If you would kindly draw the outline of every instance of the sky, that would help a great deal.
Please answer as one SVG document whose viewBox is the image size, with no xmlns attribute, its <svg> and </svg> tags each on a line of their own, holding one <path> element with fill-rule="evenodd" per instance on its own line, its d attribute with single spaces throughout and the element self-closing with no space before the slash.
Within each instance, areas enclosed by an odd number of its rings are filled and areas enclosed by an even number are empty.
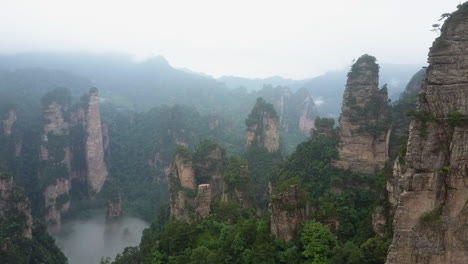
<svg viewBox="0 0 468 264">
<path fill-rule="evenodd" d="M 5 54 L 40 51 L 111 53 L 125 53 L 138 60 L 158 55 L 164 56 L 173 66 L 186 68 L 218 77 L 226 75 L 260 78 L 278 75 L 288 78 L 300 79 L 319 75 L 327 71 L 343 69 L 354 59 L 365 53 L 376 56 L 380 63 L 411 64 L 425 64 L 429 47 L 438 34 L 431 32 L 431 25 L 438 22 L 441 14 L 454 11 L 461 0 L 278 0 L 168 0 L 164 1 L 156 0 L 0 0 L 0 53 Z"/>
</svg>

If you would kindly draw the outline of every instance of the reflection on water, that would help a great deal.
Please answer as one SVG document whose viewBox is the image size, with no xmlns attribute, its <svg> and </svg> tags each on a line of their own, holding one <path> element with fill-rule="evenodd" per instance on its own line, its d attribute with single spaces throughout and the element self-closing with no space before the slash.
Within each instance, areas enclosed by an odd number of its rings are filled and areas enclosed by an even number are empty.
<svg viewBox="0 0 468 264">
<path fill-rule="evenodd" d="M 116 222 L 106 226 L 104 216 L 98 216 L 87 220 L 75 221 L 65 224 L 59 234 L 53 234 L 56 240 L 57 244 L 62 250 L 69 260 L 70 264 L 98 264 L 102 256 L 107 256 L 114 258 L 117 254 L 122 252 L 125 247 L 138 245 L 142 235 L 142 231 L 149 225 L 145 222 L 137 218 L 126 217 Z"/>
</svg>

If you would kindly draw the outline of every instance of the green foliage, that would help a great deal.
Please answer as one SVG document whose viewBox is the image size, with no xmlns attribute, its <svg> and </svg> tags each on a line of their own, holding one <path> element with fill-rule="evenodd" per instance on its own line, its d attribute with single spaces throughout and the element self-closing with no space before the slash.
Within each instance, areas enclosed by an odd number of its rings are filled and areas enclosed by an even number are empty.
<svg viewBox="0 0 468 264">
<path fill-rule="evenodd" d="M 388 249 L 389 245 L 390 247 L 391 239 L 385 239 L 378 237 L 374 237 L 376 238 L 371 238 L 369 239 L 364 243 L 360 246 L 362 254 L 363 254 L 364 260 L 362 263 L 375 264 L 385 263 Z"/>
<path fill-rule="evenodd" d="M 450 126 L 453 127 L 459 126 L 464 123 L 464 118 L 462 114 L 460 112 L 456 111 L 452 113 L 451 113 L 448 120 Z"/>
<path fill-rule="evenodd" d="M 255 105 L 245 122 L 247 127 L 249 128 L 255 125 L 258 125 L 263 124 L 263 118 L 270 118 L 277 119 L 278 121 L 279 118 L 272 104 L 265 101 L 262 97 L 258 97 Z"/>
<path fill-rule="evenodd" d="M 245 159 L 238 156 L 234 156 L 229 159 L 224 175 L 224 180 L 226 184 L 228 193 L 236 190 L 246 193 L 249 191 L 249 184 L 248 165 L 248 161 Z"/>
<path fill-rule="evenodd" d="M 205 139 L 198 145 L 194 154 L 193 155 L 193 159 L 195 167 L 195 172 L 196 180 L 197 184 L 209 183 L 211 176 L 216 173 L 221 174 L 224 172 L 226 165 L 227 160 L 225 151 L 215 140 L 211 139 Z"/>
<path fill-rule="evenodd" d="M 59 104 L 63 106 L 68 106 L 72 103 L 72 98 L 70 89 L 61 87 L 63 88 L 57 88 L 47 93 L 42 97 L 41 102 L 43 107 L 47 107 L 52 103 L 54 102 Z"/>
<path fill-rule="evenodd" d="M 443 175 L 447 175 L 451 170 L 450 166 L 443 166 L 438 172 Z"/>
<path fill-rule="evenodd" d="M 304 250 L 302 253 L 305 257 L 313 263 L 321 264 L 324 263 L 328 263 L 328 260 L 331 255 L 333 249 L 337 243 L 337 241 L 333 233 L 327 228 L 320 223 L 314 221 L 310 221 L 305 224 L 301 233 L 300 240 L 304 246 Z"/>
<path fill-rule="evenodd" d="M 437 120 L 435 116 L 432 113 L 425 111 L 409 110 L 411 111 L 408 111 L 407 115 L 411 117 L 415 120 L 422 122 L 428 122 L 435 121 Z"/>
<path fill-rule="evenodd" d="M 70 199 L 68 194 L 66 193 L 64 193 L 60 195 L 56 198 L 55 205 L 58 210 L 59 210 L 68 202 L 69 202 Z"/>
<path fill-rule="evenodd" d="M 407 151 L 408 137 L 406 136 L 404 136 L 400 138 L 400 144 L 398 148 L 398 157 L 399 161 L 401 164 L 405 164 L 406 160 L 405 161 Z"/>
<path fill-rule="evenodd" d="M 176 155 L 177 155 L 181 158 L 182 158 L 184 162 L 191 162 L 192 160 L 192 155 L 190 151 L 187 147 L 181 145 L 177 145 L 176 150 Z"/>
<path fill-rule="evenodd" d="M 252 183 L 252 187 L 254 202 L 257 208 L 266 209 L 268 205 L 269 200 L 268 193 L 268 183 L 272 180 L 273 174 L 283 160 L 283 158 L 280 152 L 268 152 L 265 148 L 257 147 L 250 147 L 245 154 L 246 159 L 248 160 L 249 167 L 249 172 L 250 182 Z"/>
<path fill-rule="evenodd" d="M 432 226 L 436 226 L 440 224 L 441 222 L 441 213 L 442 213 L 440 209 L 435 209 L 437 210 L 432 210 L 424 213 L 420 218 L 419 220 L 420 224 L 427 227 Z"/>
<path fill-rule="evenodd" d="M 360 76 L 361 69 L 360 64 L 365 63 L 369 64 L 369 67 L 365 68 L 371 70 L 374 75 L 378 75 L 379 69 L 379 65 L 375 62 L 377 61 L 375 57 L 367 54 L 364 54 L 356 60 L 356 62 L 352 65 L 351 70 L 347 75 L 350 79 Z"/>
</svg>

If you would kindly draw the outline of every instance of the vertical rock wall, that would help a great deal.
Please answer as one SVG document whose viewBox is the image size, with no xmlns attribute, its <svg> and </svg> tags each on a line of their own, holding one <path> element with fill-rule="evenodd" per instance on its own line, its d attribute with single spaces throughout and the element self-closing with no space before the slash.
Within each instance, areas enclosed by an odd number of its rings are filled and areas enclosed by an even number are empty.
<svg viewBox="0 0 468 264">
<path fill-rule="evenodd" d="M 279 118 L 274 109 L 273 106 L 261 98 L 257 98 L 257 102 L 247 120 L 247 140 L 246 144 L 247 148 L 252 146 L 265 148 L 269 152 L 274 152 L 279 151 L 280 145 L 280 125 Z"/>
<path fill-rule="evenodd" d="M 336 166 L 358 172 L 372 173 L 383 168 L 389 157 L 388 154 L 390 133 L 389 107 L 386 87 L 379 90 L 378 86 L 379 72 L 379 67 L 374 57 L 367 55 L 363 55 L 356 61 L 348 75 L 348 79 L 343 98 L 343 102 L 342 111 L 340 119 L 339 145 L 338 149 L 339 153 L 339 158 L 335 163 Z"/>
<path fill-rule="evenodd" d="M 101 189 L 108 175 L 107 167 L 104 160 L 104 148 L 102 128 L 100 116 L 98 91 L 96 88 L 92 88 L 89 95 L 89 100 L 87 112 L 86 125 L 87 136 L 86 145 L 87 175 L 88 183 L 94 192 L 98 193 Z"/>
<path fill-rule="evenodd" d="M 446 20 L 439 37 L 435 40 L 429 54 L 429 65 L 417 108 L 410 125 L 410 133 L 405 158 L 396 161 L 393 177 L 387 185 L 390 201 L 396 208 L 394 219 L 394 234 L 387 258 L 387 263 L 432 263 L 468 263 L 468 187 L 467 183 L 468 171 L 468 47 L 468 4 L 464 4 Z"/>
<path fill-rule="evenodd" d="M 295 236 L 303 223 L 307 220 L 308 211 L 305 194 L 299 185 L 295 184 L 288 187 L 284 190 L 277 191 L 272 197 L 271 208 L 271 232 L 274 237 L 281 240 L 286 241 L 292 240 Z"/>
</svg>

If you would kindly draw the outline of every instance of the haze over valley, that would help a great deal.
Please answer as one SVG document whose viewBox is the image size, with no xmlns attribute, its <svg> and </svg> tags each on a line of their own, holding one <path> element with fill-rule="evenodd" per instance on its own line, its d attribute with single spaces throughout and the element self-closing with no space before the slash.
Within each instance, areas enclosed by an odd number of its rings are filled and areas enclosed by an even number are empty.
<svg viewBox="0 0 468 264">
<path fill-rule="evenodd" d="M 0 264 L 56 264 L 255 263 L 408 264 L 468 263 L 468 190 L 465 185 L 468 135 L 468 67 L 468 2 L 455 0 L 439 1 L 369 1 L 211 1 L 81 1 L 77 2 L 20 0 L 2 2 L 0 30 L 0 242 Z"/>
</svg>

